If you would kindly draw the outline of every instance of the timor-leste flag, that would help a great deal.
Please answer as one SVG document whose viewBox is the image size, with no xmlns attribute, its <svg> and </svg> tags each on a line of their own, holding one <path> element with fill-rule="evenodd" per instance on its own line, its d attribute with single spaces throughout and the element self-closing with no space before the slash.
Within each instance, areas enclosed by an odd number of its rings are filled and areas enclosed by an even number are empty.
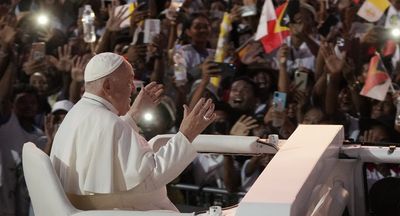
<svg viewBox="0 0 400 216">
<path fill-rule="evenodd" d="M 287 11 L 287 7 L 288 3 L 281 4 L 275 11 L 271 0 L 266 0 L 264 4 L 262 13 L 256 35 L 255 39 L 257 40 L 259 39 L 263 45 L 264 49 L 266 53 L 270 53 L 281 46 L 285 38 L 290 34 L 288 26 L 290 20 Z M 258 34 L 260 32 L 264 32 L 264 35 Z"/>
<path fill-rule="evenodd" d="M 389 76 L 385 71 L 383 64 L 383 63 L 378 55 L 375 55 L 375 56 L 371 58 L 367 75 L 364 86 L 361 91 L 360 94 L 377 100 L 383 101 L 385 98 L 389 88 L 391 84 L 391 80 Z"/>
</svg>

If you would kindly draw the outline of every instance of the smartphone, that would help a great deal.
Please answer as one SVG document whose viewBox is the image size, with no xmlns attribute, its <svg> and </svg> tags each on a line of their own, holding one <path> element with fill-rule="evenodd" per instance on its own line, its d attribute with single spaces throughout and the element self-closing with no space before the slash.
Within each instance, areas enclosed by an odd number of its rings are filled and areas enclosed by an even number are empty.
<svg viewBox="0 0 400 216">
<path fill-rule="evenodd" d="M 335 26 L 339 21 L 335 16 L 331 15 L 328 16 L 328 17 L 321 26 L 318 30 L 318 33 L 324 36 L 325 37 L 329 34 L 331 27 Z"/>
<path fill-rule="evenodd" d="M 297 89 L 304 92 L 306 90 L 308 77 L 308 73 L 299 71 L 297 70 L 295 73 L 294 78 L 295 82 L 295 86 L 297 86 Z"/>
<path fill-rule="evenodd" d="M 144 25 L 144 37 L 143 42 L 146 43 L 151 43 L 154 37 L 155 36 L 159 34 L 160 34 L 160 20 L 158 19 L 146 19 Z"/>
<path fill-rule="evenodd" d="M 236 71 L 236 66 L 233 64 L 229 63 L 225 63 L 215 62 L 221 70 L 222 72 L 222 74 L 231 74 L 233 75 Z"/>
<path fill-rule="evenodd" d="M 33 60 L 37 61 L 39 60 L 43 60 L 45 56 L 45 43 L 43 42 L 33 42 L 32 45 L 31 52 Z"/>
<path fill-rule="evenodd" d="M 286 102 L 287 94 L 284 92 L 275 91 L 273 95 L 273 107 L 275 111 L 282 112 L 284 111 L 286 106 Z"/>
</svg>

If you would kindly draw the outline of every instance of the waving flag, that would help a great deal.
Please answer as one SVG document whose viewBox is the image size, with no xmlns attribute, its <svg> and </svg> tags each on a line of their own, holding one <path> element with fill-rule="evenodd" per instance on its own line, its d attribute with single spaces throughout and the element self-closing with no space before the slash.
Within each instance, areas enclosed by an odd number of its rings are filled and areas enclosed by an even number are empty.
<svg viewBox="0 0 400 216">
<path fill-rule="evenodd" d="M 278 7 L 275 11 L 271 0 L 266 0 L 264 4 L 257 31 L 255 36 L 255 40 L 260 40 L 263 45 L 265 52 L 269 53 L 280 47 L 287 36 L 289 36 L 289 30 L 288 25 L 290 21 L 289 16 L 286 11 L 288 3 L 287 2 Z"/>
<path fill-rule="evenodd" d="M 375 22 L 379 20 L 382 16 L 386 9 L 390 6 L 390 2 L 387 0 L 366 0 L 360 8 L 357 14 L 359 16 L 370 22 Z"/>
<path fill-rule="evenodd" d="M 379 56 L 375 54 L 375 56 L 371 58 L 371 59 L 367 76 L 364 86 L 361 91 L 360 94 L 377 100 L 383 101 L 385 98 L 389 88 L 391 84 L 391 80 L 389 76 L 385 71 L 383 64 Z"/>
</svg>

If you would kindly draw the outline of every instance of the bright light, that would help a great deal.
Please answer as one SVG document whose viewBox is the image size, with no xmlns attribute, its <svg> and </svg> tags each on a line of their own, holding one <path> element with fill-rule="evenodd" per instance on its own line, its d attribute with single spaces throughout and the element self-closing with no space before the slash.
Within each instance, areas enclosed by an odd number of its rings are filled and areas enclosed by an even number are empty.
<svg viewBox="0 0 400 216">
<path fill-rule="evenodd" d="M 42 14 L 40 14 L 39 16 L 38 14 L 37 20 L 38 24 L 43 26 L 48 24 L 49 23 L 49 19 L 46 15 Z"/>
<path fill-rule="evenodd" d="M 400 35 L 400 29 L 398 28 L 394 28 L 391 33 L 392 33 L 392 36 L 397 37 L 399 37 Z"/>
<path fill-rule="evenodd" d="M 153 120 L 153 115 L 150 113 L 145 113 L 144 115 L 144 119 L 145 121 L 149 121 Z"/>
</svg>

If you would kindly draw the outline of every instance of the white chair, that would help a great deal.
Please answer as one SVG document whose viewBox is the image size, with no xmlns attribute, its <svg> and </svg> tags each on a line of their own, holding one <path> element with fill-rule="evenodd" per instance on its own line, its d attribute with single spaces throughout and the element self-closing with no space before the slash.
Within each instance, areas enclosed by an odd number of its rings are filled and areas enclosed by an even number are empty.
<svg viewBox="0 0 400 216">
<path fill-rule="evenodd" d="M 110 210 L 102 210 L 82 211 L 74 208 L 68 199 L 56 174 L 49 157 L 41 150 L 35 146 L 35 144 L 29 142 L 24 144 L 22 153 L 24 173 L 26 182 L 35 214 L 35 216 L 95 216 L 149 216 L 147 215 L 157 216 L 194 215 L 192 214 L 186 214 L 162 211 L 132 211 Z"/>
</svg>

